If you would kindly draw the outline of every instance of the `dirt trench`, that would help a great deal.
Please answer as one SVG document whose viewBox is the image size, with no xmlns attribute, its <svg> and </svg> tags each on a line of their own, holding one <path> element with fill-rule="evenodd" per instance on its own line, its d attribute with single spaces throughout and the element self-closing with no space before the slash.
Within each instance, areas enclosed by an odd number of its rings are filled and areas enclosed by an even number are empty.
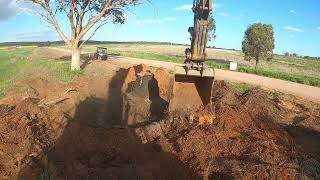
<svg viewBox="0 0 320 180">
<path fill-rule="evenodd" d="M 319 129 L 319 109 L 316 109 L 306 117 L 301 114 L 307 112 L 304 104 L 292 103 L 288 109 L 288 101 L 270 98 L 265 91 L 258 88 L 241 94 L 223 82 L 215 82 L 212 98 L 213 102 L 211 109 L 202 109 L 189 115 L 177 112 L 171 114 L 167 111 L 170 101 L 170 85 L 172 76 L 163 70 L 152 71 L 144 65 L 123 69 L 115 69 L 115 73 L 110 77 L 107 73 L 86 75 L 69 84 L 53 84 L 43 80 L 31 81 L 21 85 L 33 90 L 20 97 L 9 97 L 1 102 L 0 111 L 0 179 L 259 179 L 280 179 L 319 178 L 320 170 L 319 143 L 315 140 L 320 137 Z M 55 98 L 70 88 L 75 90 L 67 93 L 67 99 L 51 106 L 44 105 L 46 100 Z M 139 76 L 140 72 L 153 73 L 152 80 L 147 80 L 147 87 Z M 104 68 L 102 62 L 94 62 L 88 68 Z M 209 123 L 200 119 L 204 117 L 210 118 Z M 308 143 L 303 143 L 306 139 L 315 139 Z M 128 102 L 128 95 L 132 101 Z M 93 90 L 97 93 L 92 95 Z"/>
</svg>

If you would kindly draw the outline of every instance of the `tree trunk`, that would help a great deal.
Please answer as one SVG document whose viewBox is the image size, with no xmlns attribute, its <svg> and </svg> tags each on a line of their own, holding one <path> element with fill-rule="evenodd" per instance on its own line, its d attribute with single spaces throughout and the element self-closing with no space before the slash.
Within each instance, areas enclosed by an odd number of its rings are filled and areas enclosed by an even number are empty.
<svg viewBox="0 0 320 180">
<path fill-rule="evenodd" d="M 258 57 L 256 57 L 256 62 L 255 69 L 257 69 L 257 66 L 258 68 L 260 58 Z"/>
<path fill-rule="evenodd" d="M 71 66 L 71 70 L 80 70 L 81 60 L 80 62 L 81 49 L 77 47 L 73 47 L 75 48 L 72 48 L 72 57 Z"/>
</svg>

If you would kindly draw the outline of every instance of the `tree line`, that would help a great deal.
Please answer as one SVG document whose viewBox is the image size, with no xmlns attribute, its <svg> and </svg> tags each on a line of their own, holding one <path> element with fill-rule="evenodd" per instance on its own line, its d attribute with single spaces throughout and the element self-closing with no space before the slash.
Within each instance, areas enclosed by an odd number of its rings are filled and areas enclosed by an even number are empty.
<svg viewBox="0 0 320 180">
<path fill-rule="evenodd" d="M 296 53 L 291 53 L 287 52 L 283 54 L 285 55 L 283 56 L 288 57 L 295 57 L 307 59 L 314 60 L 320 60 L 320 57 L 305 56 L 301 56 Z"/>
</svg>

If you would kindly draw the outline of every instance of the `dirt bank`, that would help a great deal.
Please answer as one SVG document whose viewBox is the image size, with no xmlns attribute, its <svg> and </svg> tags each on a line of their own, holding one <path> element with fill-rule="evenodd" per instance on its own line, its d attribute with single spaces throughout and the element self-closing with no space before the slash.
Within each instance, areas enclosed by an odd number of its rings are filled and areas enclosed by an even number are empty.
<svg viewBox="0 0 320 180">
<path fill-rule="evenodd" d="M 34 80 L 19 84 L 19 89 L 32 89 L 20 94 L 12 94 L 0 102 L 0 179 L 138 179 L 278 179 L 319 178 L 320 170 L 320 144 L 318 140 L 320 138 L 319 107 L 307 102 L 301 102 L 291 99 L 270 97 L 266 92 L 260 89 L 254 89 L 243 94 L 239 93 L 223 82 L 219 81 L 215 82 L 213 94 L 213 114 L 209 115 L 211 123 L 200 123 L 200 117 L 212 112 L 200 111 L 190 116 L 180 113 L 169 113 L 161 118 L 150 118 L 144 123 L 136 127 L 125 127 L 121 125 L 123 113 L 126 107 L 123 102 L 125 93 L 131 93 L 140 72 L 150 71 L 148 67 L 141 66 L 128 69 L 122 69 L 106 62 L 96 61 L 86 67 L 86 75 L 78 78 L 70 84 L 52 83 L 45 80 Z M 161 70 L 153 71 L 158 88 L 146 88 L 148 96 L 143 96 L 142 100 L 151 101 L 156 97 L 168 102 L 170 98 L 168 91 L 171 75 Z M 149 136 L 143 140 L 142 135 Z"/>
</svg>

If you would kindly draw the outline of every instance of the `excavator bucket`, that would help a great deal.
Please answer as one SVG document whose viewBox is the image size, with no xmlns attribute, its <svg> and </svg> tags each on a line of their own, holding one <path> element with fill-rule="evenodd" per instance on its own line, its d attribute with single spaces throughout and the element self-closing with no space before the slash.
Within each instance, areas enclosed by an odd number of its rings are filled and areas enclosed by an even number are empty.
<svg viewBox="0 0 320 180">
<path fill-rule="evenodd" d="M 214 70 L 209 68 L 204 70 L 202 77 L 200 72 L 195 70 L 189 70 L 187 75 L 184 66 L 175 66 L 175 76 L 173 85 L 172 89 L 173 91 L 169 106 L 170 112 L 180 111 L 189 112 L 193 112 L 199 110 L 199 108 L 211 105 L 212 101 L 212 91 L 214 80 Z"/>
</svg>

